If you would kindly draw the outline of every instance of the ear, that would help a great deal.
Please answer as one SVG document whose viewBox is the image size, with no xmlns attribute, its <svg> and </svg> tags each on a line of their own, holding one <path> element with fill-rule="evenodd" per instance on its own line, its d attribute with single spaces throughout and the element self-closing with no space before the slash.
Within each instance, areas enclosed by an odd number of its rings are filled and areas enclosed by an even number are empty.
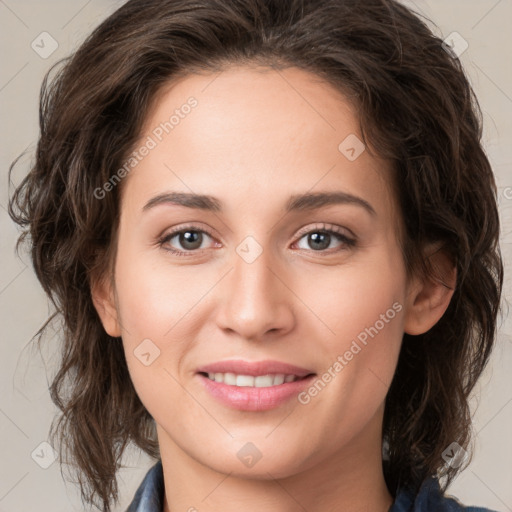
<svg viewBox="0 0 512 512">
<path fill-rule="evenodd" d="M 455 290 L 457 275 L 456 268 L 447 253 L 437 245 L 426 247 L 425 254 L 429 261 L 433 271 L 433 276 L 426 277 L 421 279 L 417 277 L 413 279 L 410 287 L 406 306 L 404 330 L 407 334 L 416 335 L 425 333 L 437 323 L 443 315 L 448 307 Z"/>
<path fill-rule="evenodd" d="M 91 279 L 91 294 L 94 306 L 99 316 L 105 331 L 112 337 L 121 337 L 121 325 L 119 321 L 113 286 L 110 279 L 102 277 L 95 277 Z"/>
</svg>

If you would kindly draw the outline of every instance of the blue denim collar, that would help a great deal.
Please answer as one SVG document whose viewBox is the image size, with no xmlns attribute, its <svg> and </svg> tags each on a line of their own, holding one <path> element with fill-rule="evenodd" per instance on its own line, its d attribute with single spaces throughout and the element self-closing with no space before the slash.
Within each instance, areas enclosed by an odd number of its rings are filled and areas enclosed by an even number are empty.
<svg viewBox="0 0 512 512">
<path fill-rule="evenodd" d="M 438 479 L 430 478 L 425 480 L 417 492 L 409 490 L 400 490 L 389 512 L 494 512 L 488 509 L 477 507 L 465 507 L 454 498 L 446 496 L 441 492 Z M 164 501 L 164 485 L 162 464 L 160 459 L 156 464 L 149 469 L 135 494 L 133 500 L 125 512 L 162 512 Z"/>
<path fill-rule="evenodd" d="M 163 512 L 164 500 L 164 484 L 162 463 L 160 459 L 156 464 L 149 469 L 134 496 L 133 500 L 126 511 L 127 512 Z"/>
</svg>

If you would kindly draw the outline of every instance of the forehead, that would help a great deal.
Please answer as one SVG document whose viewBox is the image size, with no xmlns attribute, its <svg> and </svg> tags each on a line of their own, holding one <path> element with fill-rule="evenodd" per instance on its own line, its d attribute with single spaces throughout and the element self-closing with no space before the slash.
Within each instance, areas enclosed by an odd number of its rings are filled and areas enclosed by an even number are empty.
<svg viewBox="0 0 512 512">
<path fill-rule="evenodd" d="M 161 123 L 171 119 L 173 113 L 180 114 L 180 110 L 189 110 L 186 105 L 190 98 L 194 98 L 198 104 L 190 112 L 173 121 L 172 134 L 177 143 L 182 136 L 188 143 L 208 148 L 210 152 L 216 148 L 225 154 L 228 148 L 240 149 L 239 145 L 243 144 L 244 148 L 255 149 L 265 144 L 268 152 L 272 149 L 270 141 L 275 148 L 285 141 L 287 146 L 299 154 L 301 149 L 311 151 L 312 145 L 303 146 L 304 139 L 311 139 L 322 153 L 325 149 L 337 152 L 338 144 L 332 144 L 345 134 L 359 132 L 358 119 L 354 108 L 340 92 L 311 73 L 294 67 L 281 70 L 252 66 L 231 66 L 218 73 L 188 75 L 163 87 L 156 96 L 146 118 L 142 133 L 149 134 Z M 325 144 L 317 146 L 321 139 Z"/>
<path fill-rule="evenodd" d="M 145 196 L 162 192 L 164 188 L 186 192 L 192 191 L 223 197 L 228 192 L 234 208 L 249 207 L 248 199 L 277 198 L 281 190 L 284 200 L 293 194 L 329 189 L 342 190 L 363 196 L 370 202 L 380 203 L 380 210 L 391 206 L 391 201 L 389 164 L 364 150 L 356 108 L 339 91 L 316 75 L 297 68 L 277 69 L 243 66 L 233 66 L 216 73 L 191 74 L 169 83 L 158 92 L 146 117 L 139 142 L 139 146 L 151 139 L 153 147 L 130 174 L 126 184 L 130 195 Z"/>
</svg>

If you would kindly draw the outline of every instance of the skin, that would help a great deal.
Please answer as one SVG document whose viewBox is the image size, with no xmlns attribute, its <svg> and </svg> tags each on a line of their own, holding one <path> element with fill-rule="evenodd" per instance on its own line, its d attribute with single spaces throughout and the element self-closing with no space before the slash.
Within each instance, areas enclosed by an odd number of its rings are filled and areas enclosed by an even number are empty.
<svg viewBox="0 0 512 512">
<path fill-rule="evenodd" d="M 270 512 L 388 510 L 393 500 L 383 480 L 381 446 L 384 401 L 396 367 L 403 333 L 420 334 L 433 327 L 447 308 L 453 291 L 435 282 L 414 277 L 408 281 L 397 237 L 402 223 L 392 188 L 389 164 L 366 151 L 350 162 L 337 148 L 350 133 L 361 137 L 356 111 L 343 95 L 314 75 L 293 67 L 279 71 L 248 66 L 231 66 L 219 74 L 190 75 L 161 91 L 147 116 L 140 141 L 193 95 L 199 104 L 132 170 L 122 183 L 121 215 L 113 280 L 106 278 L 93 284 L 93 299 L 107 333 L 122 337 L 128 366 L 137 394 L 157 424 L 166 491 L 164 512 L 185 510 L 213 511 L 266 510 Z M 237 411 L 218 402 L 206 392 L 196 372 L 199 366 L 226 359 L 264 360 L 273 359 L 297 365 L 322 375 L 344 353 L 362 330 L 374 324 L 397 302 L 402 308 L 306 406 L 294 399 L 272 410 L 261 412 Z M 284 214 L 284 207 L 291 194 L 343 190 L 372 204 L 375 215 L 355 204 L 338 204 Z M 223 204 L 223 212 L 205 211 L 167 203 L 142 211 L 145 204 L 157 195 L 172 191 L 213 195 Z M 189 224 L 204 234 L 201 246 L 184 256 L 175 255 L 165 249 L 187 250 L 186 240 L 177 236 L 161 244 L 160 237 Z M 351 247 L 332 234 L 321 249 L 307 235 L 333 227 L 357 242 Z M 143 339 L 150 339 L 161 353 L 148 367 L 133 354 Z M 249 264 L 235 250 L 247 236 L 253 236 L 263 252 Z M 252 468 L 242 464 L 236 453 L 249 441 L 257 447 L 262 457 Z M 432 257 L 454 285 L 455 271 L 439 251 Z"/>
</svg>

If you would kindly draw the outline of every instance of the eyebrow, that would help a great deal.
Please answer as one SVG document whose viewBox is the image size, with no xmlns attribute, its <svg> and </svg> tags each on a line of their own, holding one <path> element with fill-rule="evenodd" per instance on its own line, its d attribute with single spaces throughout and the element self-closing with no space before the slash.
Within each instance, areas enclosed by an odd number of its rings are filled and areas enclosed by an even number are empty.
<svg viewBox="0 0 512 512">
<path fill-rule="evenodd" d="M 339 191 L 335 192 L 325 192 L 309 193 L 294 195 L 289 198 L 285 206 L 285 212 L 314 210 L 326 206 L 338 204 L 346 204 L 360 206 L 373 216 L 375 216 L 376 212 L 372 205 L 362 198 L 346 192 Z M 174 192 L 166 192 L 158 195 L 149 200 L 143 208 L 144 212 L 159 205 L 168 204 L 183 206 L 189 208 L 215 212 L 222 212 L 222 203 L 216 198 L 212 196 L 192 193 Z"/>
</svg>

